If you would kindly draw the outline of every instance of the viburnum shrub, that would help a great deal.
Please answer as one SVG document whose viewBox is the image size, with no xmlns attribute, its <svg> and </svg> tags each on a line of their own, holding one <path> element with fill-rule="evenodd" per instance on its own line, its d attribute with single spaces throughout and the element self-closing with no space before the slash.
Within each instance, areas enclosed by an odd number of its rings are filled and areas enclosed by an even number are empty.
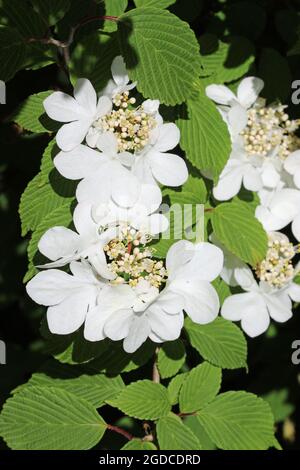
<svg viewBox="0 0 300 470">
<path fill-rule="evenodd" d="M 255 66 L 255 47 L 249 39 L 237 36 L 238 20 L 233 21 L 233 34 L 215 32 L 211 10 L 207 33 L 199 34 L 207 14 L 205 2 L 176 2 L 171 0 L 87 1 L 83 13 L 80 1 L 58 0 L 30 0 L 28 9 L 17 1 L 0 1 L 4 22 L 1 28 L 1 78 L 8 81 L 22 68 L 40 68 L 56 62 L 61 70 L 60 86 L 28 97 L 10 118 L 28 133 L 49 133 L 49 142 L 41 159 L 40 172 L 30 181 L 21 198 L 20 213 L 23 235 L 32 234 L 28 247 L 29 267 L 24 279 L 28 296 L 37 304 L 45 307 L 40 331 L 50 357 L 5 403 L 0 418 L 0 434 L 11 449 L 84 449 L 110 447 L 110 436 L 118 432 L 122 437 L 118 448 L 136 450 L 256 449 L 281 448 L 276 438 L 273 412 L 267 400 L 247 391 L 222 391 L 222 371 L 247 367 L 247 342 L 266 332 L 273 322 L 285 323 L 293 317 L 293 302 L 300 302 L 299 270 L 300 212 L 300 180 L 299 119 L 291 118 L 281 93 L 269 96 L 271 76 Z M 216 2 L 228 21 L 229 32 L 232 19 L 224 2 Z M 249 9 L 255 2 L 239 2 Z M 191 19 L 184 14 L 194 7 Z M 201 205 L 201 216 L 193 210 Z M 281 231 L 291 224 L 291 231 Z"/>
</svg>

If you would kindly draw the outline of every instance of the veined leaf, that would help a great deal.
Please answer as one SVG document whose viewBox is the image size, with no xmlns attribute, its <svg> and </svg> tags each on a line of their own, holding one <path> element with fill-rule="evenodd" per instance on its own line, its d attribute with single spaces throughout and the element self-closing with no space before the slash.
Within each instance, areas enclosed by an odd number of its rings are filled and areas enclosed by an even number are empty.
<svg viewBox="0 0 300 470">
<path fill-rule="evenodd" d="M 174 376 L 185 362 L 185 348 L 183 342 L 179 339 L 177 340 L 164 343 L 160 349 L 158 355 L 158 367 L 160 374 L 162 378 L 166 378 Z"/>
<path fill-rule="evenodd" d="M 184 425 L 180 418 L 175 415 L 170 413 L 169 415 L 158 420 L 157 425 L 157 434 L 160 450 L 198 450 L 202 448 L 197 438 L 191 430 L 191 429 Z"/>
<path fill-rule="evenodd" d="M 147 98 L 159 99 L 163 103 L 173 105 L 181 103 L 187 99 L 193 92 L 193 84 L 197 78 L 199 71 L 199 45 L 193 32 L 188 25 L 167 10 L 149 7 L 131 10 L 120 17 L 119 26 L 119 40 L 120 48 L 125 60 L 130 78 L 137 83 L 138 90 Z"/>
<path fill-rule="evenodd" d="M 53 92 L 49 90 L 50 91 L 45 91 L 32 95 L 23 102 L 13 114 L 10 119 L 15 122 L 26 130 L 36 133 L 51 132 L 58 130 L 59 124 L 51 120 L 46 114 L 43 105 L 44 100 Z"/>
</svg>

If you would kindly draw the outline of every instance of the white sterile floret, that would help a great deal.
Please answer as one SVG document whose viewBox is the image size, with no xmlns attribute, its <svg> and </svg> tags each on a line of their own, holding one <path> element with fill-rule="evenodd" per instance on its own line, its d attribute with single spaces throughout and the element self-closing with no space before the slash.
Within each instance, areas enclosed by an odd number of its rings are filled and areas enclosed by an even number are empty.
<svg viewBox="0 0 300 470">
<path fill-rule="evenodd" d="M 264 82 L 253 77 L 248 77 L 242 81 L 238 89 L 237 97 L 226 87 L 219 85 L 212 85 L 207 88 L 207 95 L 224 105 L 219 109 L 227 124 L 232 138 L 232 152 L 226 165 L 213 192 L 216 199 L 221 200 L 227 200 L 236 195 L 243 185 L 248 190 L 257 192 L 265 188 L 274 189 L 286 182 L 286 171 L 290 168 L 295 166 L 293 159 L 288 160 L 295 152 L 299 146 L 299 139 L 296 133 L 300 121 L 290 120 L 284 105 L 277 103 L 266 106 L 265 100 L 258 97 L 258 93 L 262 88 Z M 238 96 L 249 93 L 249 99 L 244 101 Z"/>
<path fill-rule="evenodd" d="M 276 191 L 268 191 L 264 190 L 259 193 L 260 199 L 260 205 L 257 206 L 255 214 L 256 218 L 261 222 L 266 231 L 273 231 L 282 229 L 291 223 L 292 232 L 296 239 L 300 242 L 300 191 L 292 188 L 283 188 Z"/>
<path fill-rule="evenodd" d="M 84 140 L 93 122 L 110 112 L 112 108 L 112 102 L 107 96 L 103 96 L 98 99 L 95 91 L 89 80 L 84 78 L 78 80 L 74 88 L 74 98 L 62 92 L 58 91 L 53 93 L 44 100 L 44 107 L 46 112 L 51 119 L 59 122 L 66 123 L 59 130 L 56 136 L 56 140 L 59 147 L 65 151 L 69 151 L 73 149 Z"/>
<path fill-rule="evenodd" d="M 140 189 L 140 184 L 136 176 L 131 173 L 129 169 L 132 164 L 133 155 L 128 152 L 118 152 L 116 136 L 112 133 L 108 132 L 100 136 L 97 143 L 99 150 L 94 150 L 86 146 L 81 145 L 69 152 L 60 152 L 54 159 L 54 164 L 58 171 L 66 178 L 73 180 L 82 180 L 77 187 L 76 195 L 79 202 L 99 203 L 106 200 L 111 191 L 115 188 L 118 190 L 126 190 L 129 198 L 136 199 Z"/>
<path fill-rule="evenodd" d="M 100 92 L 100 96 L 105 95 L 112 99 L 118 104 L 120 97 L 126 92 L 130 91 L 135 88 L 137 82 L 129 83 L 130 81 L 127 73 L 125 64 L 124 60 L 121 56 L 117 56 L 113 61 L 111 67 L 112 79 L 110 79 L 106 87 Z"/>
<path fill-rule="evenodd" d="M 37 303 L 48 307 L 47 312 L 47 319 L 49 328 L 52 333 L 65 335 L 72 333 L 79 329 L 86 320 L 88 316 L 92 316 L 96 308 L 100 317 L 103 322 L 116 310 L 128 307 L 132 302 L 134 297 L 130 286 L 126 285 L 115 285 L 99 277 L 87 261 L 73 261 L 70 265 L 71 274 L 55 269 L 40 272 L 27 284 L 26 289 L 29 296 Z M 103 339 L 104 336 L 99 333 L 99 339 Z"/>
<path fill-rule="evenodd" d="M 184 241 L 178 241 L 170 249 L 167 255 L 165 271 L 162 262 L 155 263 L 156 268 L 163 271 L 158 275 L 159 280 L 155 283 L 157 275 L 141 277 L 133 288 L 134 300 L 129 308 L 123 308 L 111 315 L 104 325 L 104 331 L 107 336 L 114 340 L 124 339 L 124 349 L 128 352 L 135 352 L 148 337 L 155 342 L 171 341 L 179 337 L 183 322 L 183 310 L 197 323 L 205 324 L 214 320 L 218 314 L 219 308 L 219 301 L 217 293 L 210 283 L 219 275 L 223 264 L 223 255 L 220 249 L 208 243 L 201 243 L 194 245 L 190 242 Z M 100 315 L 94 310 L 94 316 L 90 315 L 86 321 L 84 333 L 86 339 L 93 341 L 100 340 L 99 335 L 102 330 L 103 323 Z M 160 291 L 163 282 L 166 286 Z"/>
<path fill-rule="evenodd" d="M 293 176 L 293 180 L 295 185 L 299 190 L 300 188 L 300 150 L 295 150 L 297 151 L 292 152 L 287 158 L 284 163 L 284 167 L 287 172 L 291 175 Z"/>
<path fill-rule="evenodd" d="M 136 155 L 132 169 L 133 173 L 141 180 L 148 183 L 160 183 L 167 186 L 180 186 L 188 179 L 188 172 L 186 164 L 182 158 L 172 153 L 166 153 L 178 145 L 180 138 L 180 132 L 177 126 L 173 122 L 160 125 L 152 130 L 150 134 L 150 138 L 148 143 L 142 151 Z"/>
<path fill-rule="evenodd" d="M 228 320 L 237 321 L 241 321 L 241 328 L 251 337 L 255 337 L 263 333 L 268 329 L 270 322 L 270 318 L 281 323 L 288 321 L 292 316 L 292 300 L 296 301 L 300 301 L 300 286 L 293 282 L 293 280 L 299 270 L 299 266 L 294 267 L 292 263 L 292 259 L 299 250 L 297 246 L 295 249 L 284 234 L 274 232 L 269 234 L 269 246 L 266 258 L 257 266 L 256 273 L 259 283 L 257 283 L 249 267 L 244 267 L 235 271 L 235 279 L 245 292 L 240 294 L 233 295 L 225 300 L 221 310 L 221 315 Z"/>
</svg>

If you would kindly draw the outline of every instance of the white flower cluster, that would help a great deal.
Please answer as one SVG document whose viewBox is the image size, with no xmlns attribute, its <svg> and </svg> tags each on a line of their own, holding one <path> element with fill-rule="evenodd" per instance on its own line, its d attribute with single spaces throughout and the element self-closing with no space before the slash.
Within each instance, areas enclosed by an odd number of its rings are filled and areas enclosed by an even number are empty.
<svg viewBox="0 0 300 470">
<path fill-rule="evenodd" d="M 50 332 L 57 334 L 69 334 L 83 326 L 84 336 L 88 341 L 98 341 L 107 337 L 113 340 L 122 340 L 126 352 L 134 352 L 148 337 L 155 342 L 174 340 L 179 337 L 184 319 L 184 310 L 195 322 L 204 324 L 213 321 L 219 312 L 219 298 L 211 283 L 221 272 L 223 265 L 223 253 L 219 248 L 209 243 L 194 244 L 183 240 L 176 242 L 168 251 L 165 264 L 155 258 L 155 253 L 149 244 L 154 236 L 166 230 L 169 222 L 158 210 L 162 200 L 160 185 L 180 186 L 187 180 L 188 172 L 184 160 L 169 151 L 177 146 L 180 136 L 179 130 L 174 123 L 164 123 L 159 111 L 159 101 L 149 100 L 138 103 L 136 97 L 130 95 L 136 84 L 130 83 L 122 57 L 116 57 L 112 64 L 112 79 L 98 97 L 89 80 L 80 78 L 74 89 L 74 97 L 56 91 L 44 101 L 44 107 L 50 118 L 63 123 L 56 137 L 60 152 L 54 159 L 55 168 L 66 178 L 79 181 L 76 192 L 77 204 L 73 217 L 75 231 L 64 227 L 53 227 L 44 234 L 39 243 L 39 251 L 51 261 L 27 284 L 27 292 L 34 301 L 48 307 L 47 316 Z M 69 271 L 56 269 L 69 265 Z"/>
<path fill-rule="evenodd" d="M 236 95 L 224 85 L 211 85 L 206 88 L 207 96 L 218 104 L 218 108 L 228 127 L 232 143 L 232 152 L 213 192 L 215 198 L 221 201 L 228 200 L 238 194 L 242 186 L 251 191 L 257 192 L 260 203 L 256 209 L 256 216 L 268 233 L 269 239 L 269 246 L 266 258 L 256 269 L 256 281 L 253 273 L 248 267 L 224 248 L 225 261 L 221 276 L 231 286 L 239 285 L 246 292 L 231 296 L 225 300 L 221 313 L 225 318 L 235 321 L 241 320 L 241 325 L 245 332 L 251 336 L 257 336 L 267 330 L 271 318 L 279 322 L 286 322 L 292 315 L 292 301 L 300 302 L 300 286 L 293 282 L 300 269 L 300 265 L 294 263 L 295 256 L 299 251 L 299 246 L 294 246 L 284 234 L 277 232 L 290 224 L 294 237 L 300 242 L 300 139 L 297 133 L 300 126 L 300 120 L 291 120 L 286 112 L 286 107 L 280 103 L 266 105 L 266 101 L 259 96 L 264 84 L 261 79 L 254 77 L 247 77 L 240 82 Z M 213 236 L 214 243 L 219 244 Z"/>
</svg>

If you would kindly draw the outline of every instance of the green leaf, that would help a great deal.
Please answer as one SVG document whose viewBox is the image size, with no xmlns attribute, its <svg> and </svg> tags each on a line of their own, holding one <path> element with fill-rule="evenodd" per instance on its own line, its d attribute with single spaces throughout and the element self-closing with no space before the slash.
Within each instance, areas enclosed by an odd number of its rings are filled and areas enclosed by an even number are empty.
<svg viewBox="0 0 300 470">
<path fill-rule="evenodd" d="M 198 417 L 212 441 L 216 444 L 218 448 L 226 450 L 264 450 L 273 445 L 274 439 L 274 420 L 269 406 L 265 401 L 253 394 L 240 391 L 236 392 L 227 392 L 218 396 L 199 413 Z"/>
<path fill-rule="evenodd" d="M 259 76 L 264 80 L 265 84 L 262 94 L 270 104 L 274 101 L 279 100 L 283 103 L 287 100 L 290 94 L 291 90 L 292 76 L 287 59 L 280 54 L 277 50 L 269 48 L 264 48 L 261 54 L 259 66 Z"/>
<path fill-rule="evenodd" d="M 187 378 L 184 381 L 180 391 L 179 400 L 180 411 L 184 413 L 191 413 L 201 409 L 217 395 L 221 385 L 222 373 L 220 368 L 213 366 L 206 362 L 204 362 L 191 370 L 188 374 Z"/>
<path fill-rule="evenodd" d="M 28 387 L 8 400 L 4 406 L 0 418 L 0 433 L 11 449 L 16 450 L 81 450 L 90 449 L 99 442 L 105 432 L 106 424 L 90 403 L 73 394 L 59 388 L 35 387 Z"/>
<path fill-rule="evenodd" d="M 17 30 L 9 27 L 4 26 L 0 26 L 0 80 L 7 81 L 14 77 L 15 74 L 22 68 L 25 58 L 26 51 L 26 47 L 22 37 Z"/>
<path fill-rule="evenodd" d="M 164 8 L 168 8 L 168 7 L 176 2 L 176 0 L 134 0 L 136 7 L 147 7 Z"/>
<path fill-rule="evenodd" d="M 50 223 L 51 214 L 62 206 L 65 207 L 68 202 L 70 207 L 74 199 L 76 183 L 63 178 L 54 167 L 52 160 L 57 152 L 55 141 L 51 141 L 46 149 L 44 153 L 40 172 L 27 186 L 21 198 L 19 212 L 21 220 L 23 237 L 29 231 L 35 230 L 41 222 L 46 215 Z"/>
<path fill-rule="evenodd" d="M 104 404 L 105 400 L 115 397 L 125 386 L 121 376 L 112 377 L 108 377 L 104 374 L 100 374 L 92 365 L 80 366 L 75 366 L 62 364 L 54 360 L 50 360 L 44 364 L 38 372 L 34 373 L 27 383 L 16 389 L 17 393 L 26 388 L 34 386 L 43 387 L 53 387 L 62 389 L 75 394 L 89 402 L 96 408 Z"/>
<path fill-rule="evenodd" d="M 11 120 L 15 122 L 20 126 L 29 131 L 36 133 L 41 133 L 51 131 L 56 131 L 59 127 L 59 125 L 50 119 L 46 114 L 43 105 L 44 100 L 53 92 L 51 91 L 45 91 L 32 95 L 28 98 L 22 103 L 20 105 L 10 118 Z"/>
<path fill-rule="evenodd" d="M 255 217 L 252 211 L 245 202 L 239 202 L 235 201 L 233 202 L 223 203 L 217 206 L 212 213 L 211 219 L 214 232 L 217 238 L 224 244 L 227 249 L 239 258 L 255 267 L 266 255 L 268 242 L 267 235 L 260 222 Z"/>
<path fill-rule="evenodd" d="M 111 400 L 107 400 L 108 404 L 119 409 L 124 413 L 139 419 L 156 419 L 167 415 L 171 409 L 167 389 L 160 384 L 152 382 L 149 380 L 139 380 L 141 381 L 134 382 L 129 385 L 119 394 L 117 398 Z"/>
<path fill-rule="evenodd" d="M 184 418 L 184 424 L 189 428 L 190 428 L 199 441 L 201 445 L 201 449 L 204 450 L 214 450 L 217 448 L 216 447 L 207 434 L 204 428 L 201 424 L 199 420 L 198 416 L 188 416 Z"/>
<path fill-rule="evenodd" d="M 184 425 L 180 418 L 173 414 L 169 415 L 158 420 L 156 429 L 157 431 L 157 436 L 160 450 L 198 450 L 202 448 L 197 438 L 191 430 L 191 429 Z"/>
<path fill-rule="evenodd" d="M 47 24 L 51 26 L 55 25 L 58 21 L 64 17 L 70 7 L 70 0 L 31 0 L 34 10 L 37 12 L 44 22 L 47 26 Z"/>
<path fill-rule="evenodd" d="M 8 20 L 8 25 L 13 27 L 17 29 L 21 36 L 25 38 L 44 38 L 47 31 L 47 26 L 39 15 L 34 11 L 32 7 L 25 2 L 21 2 L 18 0 L 2 0 L 0 10 L 0 14 L 4 14 Z"/>
<path fill-rule="evenodd" d="M 185 327 L 192 345 L 201 355 L 204 359 L 217 366 L 227 369 L 246 367 L 247 353 L 247 342 L 241 330 L 231 322 L 219 317 L 211 323 L 204 325 L 193 323 L 188 317 L 185 322 Z"/>
<path fill-rule="evenodd" d="M 33 233 L 27 249 L 28 259 L 29 263 L 28 268 L 23 280 L 24 283 L 28 282 L 36 273 L 37 275 L 38 269 L 34 266 L 43 264 L 45 259 L 38 251 L 38 244 L 40 239 L 45 232 L 52 227 L 57 226 L 62 226 L 69 227 L 73 221 L 71 207 L 69 201 L 67 201 L 66 204 L 61 206 L 54 210 L 43 218 L 40 223 L 36 228 Z"/>
<path fill-rule="evenodd" d="M 223 304 L 226 298 L 232 295 L 230 288 L 230 286 L 224 282 L 221 278 L 216 278 L 212 283 L 217 292 L 220 301 L 220 305 L 224 305 Z"/>
<path fill-rule="evenodd" d="M 134 451 L 137 450 L 147 450 L 145 451 L 153 450 L 157 450 L 156 446 L 152 443 L 151 442 L 143 441 L 139 439 L 132 439 L 132 440 L 125 444 L 121 449 L 122 450 Z"/>
<path fill-rule="evenodd" d="M 197 78 L 199 71 L 199 63 L 198 59 L 199 47 L 195 35 L 188 25 L 167 10 L 163 10 L 155 8 L 137 8 L 121 16 L 119 23 L 119 40 L 120 48 L 125 60 L 130 78 L 137 83 L 137 87 L 144 97 L 158 99 L 163 103 L 173 105 L 184 102 L 193 92 L 193 84 Z"/>
<path fill-rule="evenodd" d="M 180 146 L 186 152 L 186 156 L 191 163 L 199 170 L 206 173 L 209 172 L 214 178 L 218 177 L 225 165 L 229 157 L 231 150 L 231 145 L 229 133 L 227 127 L 215 105 L 205 96 L 200 94 L 197 98 L 188 101 L 187 105 L 188 111 L 188 117 L 183 115 L 177 122 L 181 132 L 181 137 Z"/>
<path fill-rule="evenodd" d="M 287 418 L 293 413 L 295 408 L 292 404 L 287 402 L 289 394 L 288 389 L 281 389 L 279 390 L 274 390 L 267 394 L 263 396 L 263 399 L 268 402 L 272 410 L 274 417 L 276 423 L 284 421 Z"/>
<path fill-rule="evenodd" d="M 188 372 L 183 373 L 179 374 L 172 378 L 168 385 L 168 392 L 170 401 L 172 405 L 176 405 L 178 403 L 179 399 L 179 394 L 182 386 L 184 382 L 188 376 Z"/>
<path fill-rule="evenodd" d="M 255 50 L 253 45 L 249 40 L 244 37 L 238 36 L 232 36 L 228 38 L 226 43 L 218 40 L 216 36 L 209 34 L 205 34 L 199 38 L 201 55 L 200 62 L 203 69 L 202 74 L 211 76 L 205 82 L 206 85 L 213 83 L 227 83 L 239 79 L 247 73 L 255 59 Z"/>
<path fill-rule="evenodd" d="M 160 349 L 158 355 L 158 367 L 160 374 L 162 378 L 166 378 L 174 376 L 184 364 L 186 355 L 184 344 L 179 338 L 178 340 L 164 343 Z"/>
<path fill-rule="evenodd" d="M 113 60 L 119 53 L 118 43 L 115 35 L 107 35 L 101 34 L 97 31 L 90 34 L 77 43 L 72 52 L 71 58 L 69 66 L 70 67 L 72 84 L 75 84 L 78 79 L 84 77 L 89 79 L 97 91 L 99 92 L 104 88 L 111 76 L 111 65 Z"/>
</svg>

